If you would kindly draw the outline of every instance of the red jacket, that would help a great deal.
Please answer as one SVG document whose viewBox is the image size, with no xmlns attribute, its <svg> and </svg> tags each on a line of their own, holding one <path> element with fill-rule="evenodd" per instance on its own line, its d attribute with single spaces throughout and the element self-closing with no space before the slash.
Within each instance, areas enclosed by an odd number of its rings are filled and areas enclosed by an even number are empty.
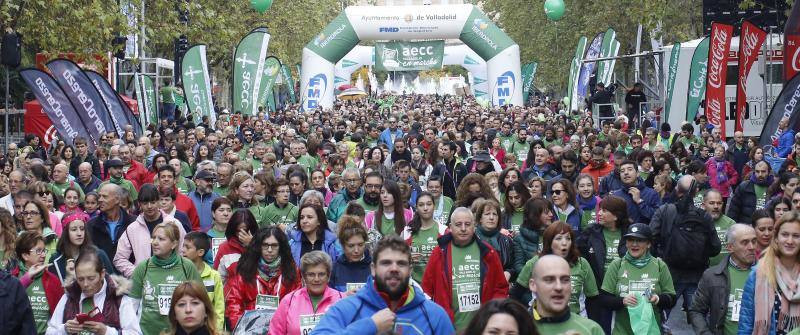
<svg viewBox="0 0 800 335">
<path fill-rule="evenodd" d="M 433 250 L 423 277 L 422 285 L 424 292 L 432 298 L 435 302 L 446 310 L 452 322 L 454 322 L 454 312 L 452 306 L 452 260 L 451 255 L 452 235 L 448 233 L 438 239 L 439 245 Z M 481 296 L 481 303 L 485 304 L 489 301 L 496 298 L 508 298 L 509 284 L 505 278 L 502 264 L 497 252 L 487 244 L 475 238 L 479 248 L 481 257 L 480 270 Z"/>
<path fill-rule="evenodd" d="M 608 175 L 614 170 L 614 166 L 612 163 L 606 162 L 603 166 L 597 167 L 592 164 L 585 167 L 581 170 L 581 173 L 587 174 L 593 177 L 594 180 L 595 192 L 598 192 L 599 188 L 599 179 Z"/>
<path fill-rule="evenodd" d="M 256 282 L 245 282 L 243 278 L 237 273 L 238 261 L 229 267 L 230 272 L 227 281 L 224 286 L 225 306 L 225 316 L 234 328 L 245 311 L 251 310 L 255 309 L 256 296 L 259 294 Z M 256 278 L 259 282 L 261 294 L 266 294 L 275 295 L 279 277 L 281 280 L 280 289 L 276 292 L 280 300 L 293 291 L 302 287 L 301 280 L 301 275 L 298 268 L 295 276 L 295 280 L 290 282 L 281 276 L 277 276 L 270 281 L 266 281 L 256 274 Z"/>
<path fill-rule="evenodd" d="M 62 286 L 60 280 L 56 275 L 45 269 L 42 276 L 42 283 L 49 308 L 50 315 L 52 315 L 65 290 Z M 27 275 L 20 276 L 20 268 L 17 266 L 10 271 L 11 275 L 20 279 L 21 284 L 26 288 L 31 285 L 33 281 L 31 277 Z"/>
<path fill-rule="evenodd" d="M 175 186 L 174 191 L 176 195 L 175 206 L 176 209 L 183 212 L 187 214 L 192 227 L 192 231 L 200 231 L 200 225 L 198 213 L 193 201 L 187 196 L 179 192 Z"/>
<path fill-rule="evenodd" d="M 138 191 L 144 183 L 152 183 L 152 179 L 151 181 L 146 180 L 148 172 L 146 168 L 140 163 L 131 159 L 130 165 L 131 164 L 124 176 L 128 180 L 132 182 Z"/>
</svg>

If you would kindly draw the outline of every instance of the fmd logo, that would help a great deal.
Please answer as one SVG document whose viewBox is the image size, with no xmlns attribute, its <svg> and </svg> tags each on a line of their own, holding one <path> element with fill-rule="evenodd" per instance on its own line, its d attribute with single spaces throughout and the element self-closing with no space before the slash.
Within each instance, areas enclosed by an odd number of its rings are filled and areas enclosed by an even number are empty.
<svg viewBox="0 0 800 335">
<path fill-rule="evenodd" d="M 398 32 L 401 30 L 397 27 L 380 27 L 379 30 L 379 32 L 384 32 L 391 33 Z"/>
<path fill-rule="evenodd" d="M 325 96 L 327 88 L 327 83 L 328 79 L 325 74 L 320 73 L 310 78 L 306 94 L 306 110 L 311 110 L 318 107 L 321 99 Z"/>
<path fill-rule="evenodd" d="M 511 103 L 511 99 L 515 90 L 516 83 L 515 74 L 511 71 L 507 71 L 496 78 L 496 93 L 498 104 L 500 106 L 509 104 Z"/>
</svg>

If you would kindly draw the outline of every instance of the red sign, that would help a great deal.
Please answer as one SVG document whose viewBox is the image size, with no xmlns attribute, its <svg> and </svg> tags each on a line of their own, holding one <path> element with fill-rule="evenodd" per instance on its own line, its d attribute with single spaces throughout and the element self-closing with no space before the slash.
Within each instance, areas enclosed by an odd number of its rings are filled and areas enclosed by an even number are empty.
<svg viewBox="0 0 800 335">
<path fill-rule="evenodd" d="M 743 131 L 743 120 L 747 102 L 746 89 L 747 79 L 751 69 L 757 58 L 768 33 L 748 21 L 744 21 L 741 28 L 739 48 L 739 69 L 737 85 L 736 102 L 736 122 L 735 131 Z"/>
<path fill-rule="evenodd" d="M 727 73 L 727 68 L 730 45 L 733 30 L 733 26 L 717 23 L 713 23 L 711 32 L 707 71 L 707 81 L 705 113 L 709 123 L 715 127 L 720 128 L 723 139 L 725 136 L 725 118 L 726 114 L 725 89 L 725 84 Z"/>
<path fill-rule="evenodd" d="M 35 134 L 41 139 L 44 147 L 48 148 L 53 140 L 57 137 L 57 130 L 52 124 L 50 120 L 44 112 L 40 103 L 36 100 L 32 100 L 24 103 L 25 114 L 24 115 L 25 122 L 23 131 L 27 134 Z"/>
</svg>

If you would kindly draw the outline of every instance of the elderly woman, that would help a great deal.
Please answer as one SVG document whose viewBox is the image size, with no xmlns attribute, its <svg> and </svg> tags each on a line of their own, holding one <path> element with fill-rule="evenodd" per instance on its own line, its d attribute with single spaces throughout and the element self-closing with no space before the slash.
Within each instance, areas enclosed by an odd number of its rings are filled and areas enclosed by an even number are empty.
<svg viewBox="0 0 800 335">
<path fill-rule="evenodd" d="M 284 297 L 281 301 L 270 323 L 268 335 L 303 335 L 311 333 L 328 308 L 340 300 L 344 298 L 344 294 L 328 286 L 332 265 L 330 255 L 320 251 L 312 251 L 304 255 L 300 260 L 300 270 L 305 287 L 296 290 Z"/>
</svg>

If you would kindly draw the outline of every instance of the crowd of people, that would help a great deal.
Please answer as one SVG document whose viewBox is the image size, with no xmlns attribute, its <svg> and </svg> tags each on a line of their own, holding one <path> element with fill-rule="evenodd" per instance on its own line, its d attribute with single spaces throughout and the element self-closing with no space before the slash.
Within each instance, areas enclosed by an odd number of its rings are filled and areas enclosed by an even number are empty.
<svg viewBox="0 0 800 335">
<path fill-rule="evenodd" d="M 333 109 L 298 112 L 295 107 L 268 115 L 221 114 L 216 124 L 195 124 L 181 117 L 148 126 L 144 135 L 105 133 L 97 144 L 80 137 L 69 143 L 60 140 L 45 148 L 35 134 L 9 146 L 0 162 L 0 328 L 3 334 L 442 334 L 670 334 L 667 321 L 678 301 L 696 334 L 797 334 L 800 330 L 800 142 L 783 121 L 780 143 L 783 165 L 771 164 L 757 140 L 738 132 L 728 141 L 704 119 L 678 125 L 660 124 L 650 115 L 633 122 L 619 110 L 619 117 L 597 121 L 590 112 L 566 111 L 561 102 L 537 100 L 531 107 L 482 107 L 473 100 L 434 95 L 403 95 L 390 108 L 373 100 L 337 101 Z"/>
</svg>

